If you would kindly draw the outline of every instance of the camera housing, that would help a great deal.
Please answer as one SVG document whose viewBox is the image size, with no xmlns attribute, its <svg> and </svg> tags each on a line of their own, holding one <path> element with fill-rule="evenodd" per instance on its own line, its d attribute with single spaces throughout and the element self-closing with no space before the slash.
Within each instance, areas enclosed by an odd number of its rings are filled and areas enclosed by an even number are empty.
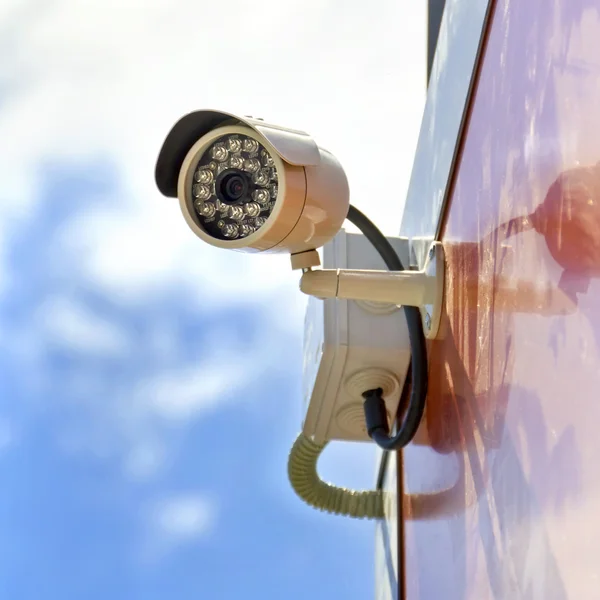
<svg viewBox="0 0 600 600">
<path fill-rule="evenodd" d="M 313 251 L 327 243 L 338 233 L 347 215 L 349 204 L 349 187 L 343 168 L 331 153 L 317 145 L 313 138 L 303 132 L 266 123 L 261 120 L 213 110 L 201 110 L 186 115 L 175 124 L 165 139 L 157 160 L 155 176 L 158 188 L 166 197 L 177 197 L 185 220 L 194 233 L 206 242 L 214 246 L 248 252 L 289 253 L 295 255 L 310 253 L 313 259 L 291 261 L 296 268 L 316 266 Z"/>
</svg>

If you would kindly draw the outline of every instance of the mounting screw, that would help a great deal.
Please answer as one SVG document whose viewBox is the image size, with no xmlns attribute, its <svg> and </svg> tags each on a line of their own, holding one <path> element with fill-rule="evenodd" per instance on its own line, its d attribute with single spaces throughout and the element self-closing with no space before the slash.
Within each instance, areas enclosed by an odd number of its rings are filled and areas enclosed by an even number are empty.
<svg viewBox="0 0 600 600">
<path fill-rule="evenodd" d="M 431 246 L 429 250 L 428 257 L 429 255 L 429 260 L 433 260 L 433 259 L 435 255 L 435 247 L 433 246 Z"/>
<path fill-rule="evenodd" d="M 427 312 L 426 311 L 424 320 L 425 322 L 425 326 L 427 330 L 430 330 L 431 328 L 431 317 L 429 313 Z"/>
</svg>

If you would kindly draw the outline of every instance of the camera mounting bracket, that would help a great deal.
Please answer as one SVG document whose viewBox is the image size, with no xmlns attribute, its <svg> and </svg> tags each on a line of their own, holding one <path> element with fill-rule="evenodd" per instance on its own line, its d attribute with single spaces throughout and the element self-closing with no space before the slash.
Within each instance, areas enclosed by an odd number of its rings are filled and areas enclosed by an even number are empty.
<svg viewBox="0 0 600 600">
<path fill-rule="evenodd" d="M 366 302 L 413 306 L 420 309 L 425 336 L 429 339 L 437 338 L 442 311 L 444 286 L 444 252 L 441 242 L 433 242 L 430 246 L 425 264 L 422 270 L 414 271 L 409 270 L 399 271 L 335 269 L 307 270 L 301 278 L 300 289 L 306 294 L 320 298 L 338 298 Z"/>
</svg>

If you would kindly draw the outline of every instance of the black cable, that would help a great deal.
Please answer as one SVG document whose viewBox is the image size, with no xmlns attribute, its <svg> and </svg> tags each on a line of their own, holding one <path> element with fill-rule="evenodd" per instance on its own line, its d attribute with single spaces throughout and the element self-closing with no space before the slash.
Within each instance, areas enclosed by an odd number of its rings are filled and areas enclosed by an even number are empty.
<svg viewBox="0 0 600 600">
<path fill-rule="evenodd" d="M 407 445 L 414 437 L 424 414 L 428 383 L 427 353 L 420 311 L 417 307 L 403 306 L 407 323 L 411 353 L 412 390 L 406 414 L 395 435 L 390 438 L 385 405 L 381 388 L 363 392 L 365 417 L 368 434 L 380 447 L 386 450 L 398 449 Z M 405 269 L 397 253 L 382 232 L 361 212 L 355 206 L 350 206 L 346 219 L 356 226 L 370 242 L 379 254 L 390 271 L 401 271 Z"/>
</svg>

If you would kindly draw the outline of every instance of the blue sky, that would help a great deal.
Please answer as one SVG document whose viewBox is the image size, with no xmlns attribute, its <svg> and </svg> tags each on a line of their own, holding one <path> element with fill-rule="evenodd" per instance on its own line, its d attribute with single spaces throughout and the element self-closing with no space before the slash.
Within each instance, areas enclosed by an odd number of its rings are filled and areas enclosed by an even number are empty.
<svg viewBox="0 0 600 600">
<path fill-rule="evenodd" d="M 264 116 L 308 130 L 339 156 L 349 172 L 354 202 L 394 234 L 398 228 L 402 202 L 389 200 L 364 168 L 364 151 L 355 141 L 364 138 L 368 151 L 389 153 L 390 160 L 407 164 L 399 183 L 407 185 L 423 99 L 424 63 L 406 58 L 415 44 L 424 50 L 423 11 L 401 10 L 390 0 L 373 9 L 352 1 L 341 15 L 331 2 L 262 2 L 260 13 L 234 1 L 229 28 L 220 31 L 214 5 L 183 1 L 175 11 L 168 2 L 7 2 L 0 7 L 0 38 L 7 61 L 0 65 L 0 477 L 0 596 L 8 598 L 164 598 L 172 596 L 210 598 L 367 598 L 373 596 L 373 524 L 325 515 L 303 505 L 288 487 L 286 457 L 301 423 L 303 300 L 285 257 L 261 257 L 211 250 L 194 237 L 184 224 L 176 204 L 161 197 L 153 186 L 154 159 L 167 128 L 185 111 L 208 106 Z M 375 475 L 374 450 L 368 445 L 331 444 L 322 461 L 323 476 L 345 485 L 372 487 Z M 397 118 L 384 131 L 370 108 L 376 100 L 381 111 L 397 111 Z M 191 11 L 203 11 L 193 35 L 185 39 Z M 240 92 L 233 99 L 228 91 L 232 75 L 240 79 Z M 205 69 L 217 59 L 231 66 L 226 72 Z M 249 78 L 241 55 L 264 77 Z M 231 31 L 259 31 L 264 33 L 227 38 Z M 314 100 L 324 95 L 332 99 L 327 107 Z"/>
</svg>

